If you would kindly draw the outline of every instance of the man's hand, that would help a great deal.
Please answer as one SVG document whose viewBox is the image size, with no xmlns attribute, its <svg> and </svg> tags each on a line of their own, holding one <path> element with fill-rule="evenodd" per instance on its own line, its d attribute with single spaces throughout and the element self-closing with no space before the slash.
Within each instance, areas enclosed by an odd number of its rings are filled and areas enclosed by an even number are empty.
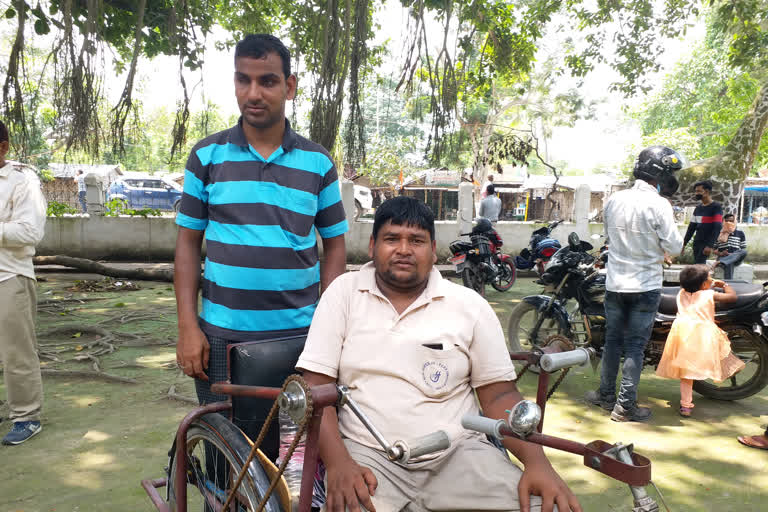
<svg viewBox="0 0 768 512">
<path fill-rule="evenodd" d="M 183 370 L 186 375 L 206 381 L 208 381 L 208 377 L 204 372 L 208 367 L 210 347 L 209 343 L 205 335 L 199 327 L 195 325 L 182 330 L 180 328 L 176 350 L 178 366 Z"/>
<path fill-rule="evenodd" d="M 671 266 L 673 263 L 673 261 L 669 254 L 664 253 L 664 264 L 668 266 Z"/>
<path fill-rule="evenodd" d="M 521 512 L 530 512 L 530 494 L 541 496 L 542 500 L 541 512 L 553 512 L 555 504 L 558 508 L 558 512 L 584 512 L 575 496 L 555 471 L 546 459 L 532 464 L 526 464 L 518 486 L 518 491 Z"/>
<path fill-rule="evenodd" d="M 359 512 L 361 504 L 367 511 L 376 512 L 371 499 L 378 484 L 376 477 L 370 469 L 359 465 L 349 456 L 335 465 L 326 467 L 327 473 L 326 506 L 328 511 L 337 512 L 343 512 L 347 509 L 351 512 Z"/>
<path fill-rule="evenodd" d="M 708 256 L 709 255 L 712 253 L 712 248 L 710 247 L 705 247 L 702 252 L 703 254 Z"/>
</svg>

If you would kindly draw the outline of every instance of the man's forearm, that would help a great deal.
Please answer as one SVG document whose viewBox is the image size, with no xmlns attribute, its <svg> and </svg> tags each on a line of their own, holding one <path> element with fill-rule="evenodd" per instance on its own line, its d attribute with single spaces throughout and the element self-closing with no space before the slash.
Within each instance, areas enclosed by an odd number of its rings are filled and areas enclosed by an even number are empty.
<svg viewBox="0 0 768 512">
<path fill-rule="evenodd" d="M 695 233 L 698 225 L 698 223 L 692 222 L 690 222 L 683 241 L 683 249 L 686 246 Z"/>
<path fill-rule="evenodd" d="M 340 235 L 329 239 L 323 239 L 323 247 L 324 257 L 320 267 L 321 281 L 321 290 L 324 291 L 334 279 L 346 271 L 346 252 L 344 236 Z"/>
<path fill-rule="evenodd" d="M 337 410 L 333 407 L 326 407 L 324 411 L 320 428 L 319 445 L 319 449 L 320 457 L 327 467 L 332 467 L 340 462 L 351 459 L 351 458 L 341 438 L 338 421 Z M 303 376 L 307 384 L 310 386 L 320 385 L 330 383 L 336 383 L 336 380 L 328 376 L 311 372 L 305 372 Z"/>
<path fill-rule="evenodd" d="M 511 410 L 523 398 L 512 383 L 497 383 L 486 387 L 485 392 L 478 390 L 483 413 L 486 417 L 497 419 L 506 419 L 508 415 L 507 410 Z M 504 446 L 519 460 L 525 465 L 547 462 L 542 446 L 512 438 L 506 438 L 503 442 Z"/>
<path fill-rule="evenodd" d="M 201 247 L 202 232 L 198 237 L 193 233 L 180 233 L 177 241 L 174 265 L 174 285 L 177 304 L 178 324 L 180 328 L 197 324 L 197 305 L 200 275 Z"/>
</svg>

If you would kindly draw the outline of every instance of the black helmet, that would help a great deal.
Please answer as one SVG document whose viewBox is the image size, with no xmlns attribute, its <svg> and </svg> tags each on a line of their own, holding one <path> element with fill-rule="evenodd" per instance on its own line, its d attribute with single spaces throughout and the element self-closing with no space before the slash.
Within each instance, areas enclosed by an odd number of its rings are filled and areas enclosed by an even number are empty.
<svg viewBox="0 0 768 512">
<path fill-rule="evenodd" d="M 683 158 L 675 151 L 667 147 L 661 146 L 652 146 L 641 151 L 635 163 L 633 174 L 637 178 L 645 180 L 655 180 L 661 187 L 660 193 L 665 196 L 672 196 L 677 191 L 679 184 L 674 174 L 683 167 Z"/>
<path fill-rule="evenodd" d="M 473 233 L 484 233 L 492 230 L 492 224 L 488 219 L 484 217 L 478 218 L 475 226 L 472 230 Z"/>
</svg>

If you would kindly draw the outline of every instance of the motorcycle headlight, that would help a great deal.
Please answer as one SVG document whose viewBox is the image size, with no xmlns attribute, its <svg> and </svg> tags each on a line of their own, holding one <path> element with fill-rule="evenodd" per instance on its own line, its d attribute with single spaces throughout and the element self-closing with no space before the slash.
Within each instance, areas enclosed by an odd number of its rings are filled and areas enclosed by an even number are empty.
<svg viewBox="0 0 768 512">
<path fill-rule="evenodd" d="M 762 323 L 764 326 L 768 326 L 768 311 L 761 313 L 761 319 Z"/>
</svg>

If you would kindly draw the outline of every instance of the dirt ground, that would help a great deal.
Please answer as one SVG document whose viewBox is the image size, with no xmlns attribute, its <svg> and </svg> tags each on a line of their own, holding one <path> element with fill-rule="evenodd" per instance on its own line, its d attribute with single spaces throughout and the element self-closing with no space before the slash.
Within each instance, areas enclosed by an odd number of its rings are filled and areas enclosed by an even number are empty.
<svg viewBox="0 0 768 512">
<path fill-rule="evenodd" d="M 0 512 L 97 511 L 154 511 L 139 482 L 142 478 L 162 476 L 174 430 L 191 405 L 168 397 L 169 388 L 187 398 L 194 396 L 192 382 L 174 368 L 175 306 L 171 287 L 166 283 L 139 282 L 140 290 L 128 291 L 121 285 L 114 291 L 72 291 L 77 280 L 102 278 L 68 273 L 45 273 L 39 287 L 38 329 L 45 370 L 94 371 L 94 360 L 86 355 L 116 348 L 114 352 L 96 356 L 99 370 L 111 376 L 133 379 L 136 383 L 48 373 L 44 374 L 45 400 L 42 433 L 28 443 L 14 447 L 0 447 Z M 697 396 L 694 417 L 686 420 L 677 415 L 678 388 L 675 382 L 658 378 L 646 370 L 640 387 L 641 401 L 652 406 L 654 416 L 648 424 L 622 424 L 611 422 L 601 409 L 585 405 L 581 398 L 586 390 L 596 388 L 598 377 L 589 369 L 573 370 L 548 405 L 544 432 L 586 443 L 596 439 L 633 443 L 638 452 L 652 459 L 654 479 L 673 512 L 728 511 L 765 511 L 768 500 L 768 453 L 739 446 L 734 436 L 744 433 L 760 433 L 768 420 L 768 391 L 739 402 L 717 402 Z M 631 498 L 627 487 L 585 467 L 578 456 L 548 450 L 553 463 L 579 497 L 586 511 L 631 511 Z M 530 279 L 520 279 L 508 293 L 490 292 L 488 298 L 505 326 L 512 306 L 523 296 L 539 291 Z M 528 397 L 535 396 L 535 377 L 529 374 L 521 379 L 521 388 Z M 94 326 L 107 330 L 109 344 L 92 344 L 105 332 L 93 333 L 87 329 Z M 0 424 L 3 434 L 10 425 L 7 420 Z M 0 416 L 7 416 L 7 408 L 0 405 Z M 6 395 L 0 384 L 0 399 Z"/>
</svg>

